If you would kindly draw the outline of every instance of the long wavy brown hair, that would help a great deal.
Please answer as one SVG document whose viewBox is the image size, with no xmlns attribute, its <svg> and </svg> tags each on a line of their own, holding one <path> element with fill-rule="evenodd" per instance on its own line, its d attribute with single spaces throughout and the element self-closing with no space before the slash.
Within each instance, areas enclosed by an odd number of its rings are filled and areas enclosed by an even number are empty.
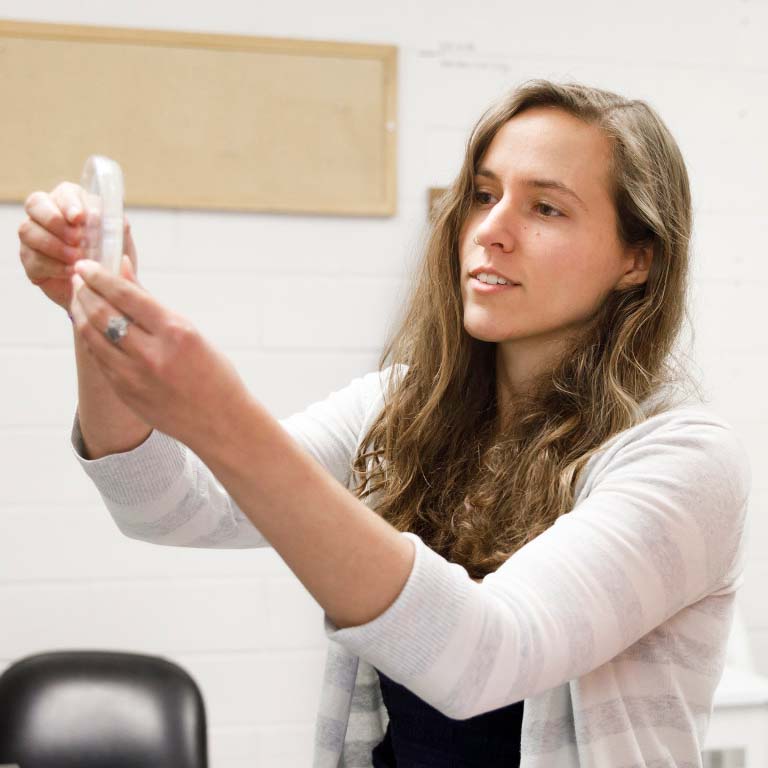
<svg viewBox="0 0 768 768">
<path fill-rule="evenodd" d="M 584 85 L 530 79 L 492 105 L 477 122 L 469 137 L 461 170 L 432 215 L 423 255 L 404 309 L 380 355 L 379 370 L 392 366 L 382 411 L 361 442 L 353 462 L 355 493 L 399 531 L 412 531 L 439 554 L 464 566 L 473 579 L 483 578 L 572 508 L 580 470 L 610 437 L 673 405 L 670 393 L 689 383 L 700 392 L 678 357 L 677 342 L 688 312 L 689 245 L 692 223 L 691 199 L 687 169 L 676 142 L 656 112 L 645 102 Z M 611 292 L 583 331 L 573 338 L 555 365 L 537 377 L 527 393 L 516 397 L 508 416 L 497 414 L 496 343 L 474 339 L 464 328 L 460 284 L 459 235 L 475 199 L 474 171 L 500 126 L 527 108 L 542 105 L 557 107 L 603 130 L 613 145 L 610 173 L 619 239 L 626 245 L 653 245 L 653 258 L 646 283 Z"/>
</svg>

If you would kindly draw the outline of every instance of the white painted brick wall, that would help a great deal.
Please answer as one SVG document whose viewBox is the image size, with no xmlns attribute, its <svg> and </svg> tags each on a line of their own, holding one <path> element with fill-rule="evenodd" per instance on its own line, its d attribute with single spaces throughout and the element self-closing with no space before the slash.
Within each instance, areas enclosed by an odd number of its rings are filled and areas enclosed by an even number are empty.
<svg viewBox="0 0 768 768">
<path fill-rule="evenodd" d="M 371 369 L 408 286 L 409 272 L 424 236 L 427 188 L 447 184 L 457 169 L 469 128 L 494 96 L 527 77 L 572 78 L 651 101 L 679 140 L 691 176 L 696 215 L 693 298 L 696 364 L 714 408 L 736 425 L 751 454 L 754 478 L 750 554 L 741 603 L 760 671 L 768 675 L 768 615 L 761 586 L 768 577 L 767 454 L 763 437 L 768 421 L 763 385 L 768 372 L 765 297 L 768 286 L 768 224 L 763 203 L 768 154 L 765 136 L 768 114 L 767 4 L 752 0 L 647 2 L 642 5 L 556 0 L 543 4 L 391 0 L 387 3 L 294 0 L 258 4 L 227 0 L 212 5 L 140 0 L 129 4 L 2 1 L 3 18 L 384 43 L 399 46 L 399 120 L 398 215 L 384 219 L 130 210 L 140 260 L 139 279 L 167 305 L 183 313 L 231 357 L 254 394 L 277 416 L 287 416 Z M 325 648 L 321 611 L 274 550 L 202 551 L 153 546 L 122 537 L 103 509 L 100 498 L 71 456 L 68 435 L 77 396 L 69 321 L 24 280 L 15 232 L 22 215 L 20 206 L 0 206 L 0 364 L 3 386 L 0 402 L 0 513 L 4 522 L 0 546 L 0 670 L 20 655 L 57 647 L 103 647 L 163 654 L 183 664 L 201 684 L 209 711 L 213 768 L 308 765 Z"/>
</svg>

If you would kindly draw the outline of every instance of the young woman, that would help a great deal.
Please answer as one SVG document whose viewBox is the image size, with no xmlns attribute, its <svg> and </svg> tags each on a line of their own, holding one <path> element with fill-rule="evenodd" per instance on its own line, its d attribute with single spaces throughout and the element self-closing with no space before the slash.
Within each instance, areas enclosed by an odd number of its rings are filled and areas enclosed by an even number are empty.
<svg viewBox="0 0 768 768">
<path fill-rule="evenodd" d="M 84 259 L 75 246 L 83 214 L 78 189 L 70 184 L 29 196 L 20 232 L 22 261 L 31 281 L 72 311 L 79 378 L 79 403 L 73 430 L 74 451 L 125 535 L 172 546 L 274 547 L 323 608 L 329 651 L 317 723 L 314 766 L 424 767 L 698 766 L 745 560 L 744 530 L 751 475 L 747 453 L 731 426 L 690 395 L 672 356 L 685 313 L 692 212 L 688 178 L 678 146 L 659 117 L 646 103 L 582 85 L 535 80 L 524 83 L 485 113 L 470 136 L 462 169 L 434 213 L 428 245 L 400 324 L 373 371 L 292 417 L 277 422 L 254 400 L 232 366 L 183 318 L 164 307 L 136 282 L 133 246 L 118 278 Z"/>
</svg>

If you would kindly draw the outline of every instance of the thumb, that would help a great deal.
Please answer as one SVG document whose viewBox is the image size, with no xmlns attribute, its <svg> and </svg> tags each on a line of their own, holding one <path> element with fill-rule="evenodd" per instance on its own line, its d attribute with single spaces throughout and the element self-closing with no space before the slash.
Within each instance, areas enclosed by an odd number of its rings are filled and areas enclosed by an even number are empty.
<svg viewBox="0 0 768 768">
<path fill-rule="evenodd" d="M 140 286 L 134 271 L 132 262 L 128 256 L 124 254 L 122 257 L 121 262 L 120 275 Z"/>
</svg>

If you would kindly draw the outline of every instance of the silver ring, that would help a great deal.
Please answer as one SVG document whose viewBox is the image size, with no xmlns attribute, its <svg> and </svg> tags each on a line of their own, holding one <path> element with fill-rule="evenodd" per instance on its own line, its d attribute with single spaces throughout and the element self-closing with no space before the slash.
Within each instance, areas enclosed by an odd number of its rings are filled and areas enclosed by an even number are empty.
<svg viewBox="0 0 768 768">
<path fill-rule="evenodd" d="M 104 332 L 106 337 L 113 343 L 116 344 L 127 335 L 128 324 L 130 323 L 130 319 L 123 316 L 111 316 L 108 321 L 107 327 Z"/>
</svg>

